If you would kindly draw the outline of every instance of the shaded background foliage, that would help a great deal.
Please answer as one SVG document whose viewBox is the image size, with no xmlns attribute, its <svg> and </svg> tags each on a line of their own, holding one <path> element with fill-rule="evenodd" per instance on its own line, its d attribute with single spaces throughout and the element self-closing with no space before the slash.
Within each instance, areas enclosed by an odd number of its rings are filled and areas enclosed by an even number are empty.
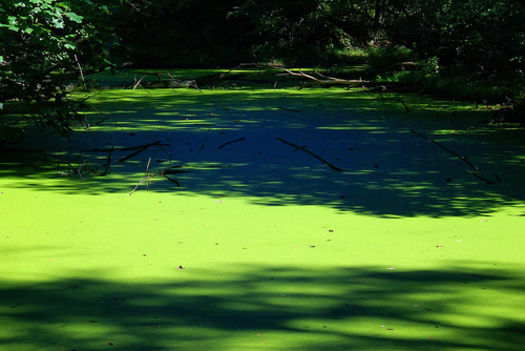
<svg viewBox="0 0 525 351">
<path fill-rule="evenodd" d="M 421 58 L 438 57 L 440 66 L 464 65 L 465 69 L 476 73 L 504 75 L 513 74 L 522 69 L 524 34 L 522 23 L 525 6 L 522 2 L 508 2 L 492 0 L 462 1 L 414 0 L 409 1 L 383 0 L 347 0 L 329 1 L 323 0 L 279 1 L 230 0 L 219 4 L 202 1 L 181 1 L 165 0 L 156 2 L 146 1 L 127 2 L 126 11 L 119 30 L 131 48 L 131 58 L 135 63 L 148 66 L 195 65 L 206 65 L 210 66 L 234 64 L 244 60 L 263 60 L 279 59 L 298 64 L 315 64 L 341 61 L 344 57 L 340 52 L 357 46 L 364 47 L 372 43 L 386 42 L 392 45 L 402 45 L 412 50 Z"/>
<path fill-rule="evenodd" d="M 243 19 L 239 18 L 227 17 L 227 11 L 240 3 L 240 0 L 230 0 L 218 2 L 212 2 L 201 0 L 190 1 L 178 0 L 164 0 L 162 1 L 127 1 L 121 9 L 117 30 L 129 49 L 128 58 L 135 65 L 147 67 L 200 66 L 213 67 L 219 65 L 230 65 L 239 63 L 239 59 L 248 59 L 249 40 L 246 36 L 246 26 Z"/>
<path fill-rule="evenodd" d="M 492 0 L 472 1 L 454 1 L 417 0 L 413 1 L 391 1 L 392 9 L 387 17 L 385 31 L 393 42 L 401 44 L 416 51 L 422 58 L 438 57 L 440 66 L 449 67 L 459 63 L 465 70 L 487 76 L 494 75 L 506 75 L 521 72 L 525 34 L 522 23 L 525 6 L 522 2 L 505 2 Z"/>
</svg>

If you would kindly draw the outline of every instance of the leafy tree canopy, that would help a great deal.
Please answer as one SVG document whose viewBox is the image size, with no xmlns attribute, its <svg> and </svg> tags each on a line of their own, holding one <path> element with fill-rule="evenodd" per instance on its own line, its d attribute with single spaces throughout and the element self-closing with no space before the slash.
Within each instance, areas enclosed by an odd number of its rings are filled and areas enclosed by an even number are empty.
<svg viewBox="0 0 525 351">
<path fill-rule="evenodd" d="M 4 113 L 15 112 L 25 112 L 38 116 L 39 122 L 52 127 L 60 132 L 66 132 L 69 128 L 69 124 L 76 116 L 73 104 L 68 99 L 68 86 L 80 77 L 83 70 L 97 70 L 110 64 L 109 58 L 110 52 L 116 41 L 108 19 L 113 9 L 106 2 L 90 1 L 30 0 L 2 0 L 0 10 L 0 87 L 0 101 Z"/>
</svg>

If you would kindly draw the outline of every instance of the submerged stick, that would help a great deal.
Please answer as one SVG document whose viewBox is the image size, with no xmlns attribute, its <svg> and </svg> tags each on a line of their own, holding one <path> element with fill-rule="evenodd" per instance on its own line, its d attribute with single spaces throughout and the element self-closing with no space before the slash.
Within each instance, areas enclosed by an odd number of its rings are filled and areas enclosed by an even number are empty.
<svg viewBox="0 0 525 351">
<path fill-rule="evenodd" d="M 103 118 L 103 119 L 96 122 L 91 125 L 98 125 L 105 121 L 109 119 L 109 117 L 107 117 Z"/>
<path fill-rule="evenodd" d="M 117 162 L 123 162 L 135 156 L 144 151 L 151 146 L 160 144 L 161 140 L 157 141 L 158 142 L 148 144 L 138 147 L 138 150 L 132 153 L 125 157 L 118 160 Z"/>
<path fill-rule="evenodd" d="M 112 147 L 109 152 L 108 157 L 107 163 L 104 171 L 102 175 L 103 176 L 105 176 L 107 173 L 110 166 L 112 155 L 112 154 L 114 147 Z"/>
<path fill-rule="evenodd" d="M 437 145 L 449 153 L 455 156 L 468 165 L 476 171 L 480 172 L 480 169 L 467 160 L 467 157 L 463 156 L 460 155 L 450 149 L 449 149 L 440 143 L 416 131 L 412 130 L 411 131 L 411 132 Z"/>
<path fill-rule="evenodd" d="M 285 140 L 279 137 L 275 139 L 278 140 L 284 143 L 294 147 L 299 150 L 301 150 L 307 153 L 316 158 L 328 166 L 332 169 L 341 172 L 345 171 L 338 167 L 333 165 L 319 156 L 308 150 L 303 146 L 301 147 Z"/>
<path fill-rule="evenodd" d="M 180 182 L 179 184 L 178 180 L 175 179 L 168 176 L 164 174 L 162 174 L 163 176 L 171 182 L 177 185 L 177 187 L 180 187 Z"/>
<path fill-rule="evenodd" d="M 470 174 L 471 174 L 477 178 L 481 180 L 486 182 L 488 184 L 494 184 L 496 183 L 483 177 L 476 173 L 469 170 L 465 170 Z M 499 177 L 498 178 L 499 180 Z"/>
<path fill-rule="evenodd" d="M 387 101 L 393 101 L 400 102 L 408 112 L 412 112 L 411 111 L 405 103 L 400 99 L 389 98 L 385 98 L 381 92 L 379 92 L 380 96 L 381 96 L 382 100 Z"/>
<path fill-rule="evenodd" d="M 140 149 L 151 146 L 155 145 L 164 146 L 172 146 L 169 144 L 161 144 L 159 140 L 156 142 L 142 145 L 130 147 L 122 147 L 124 148 L 119 147 L 115 148 L 113 145 L 112 148 L 98 149 L 97 148 L 93 149 L 82 149 L 81 152 L 108 152 L 112 150 L 115 151 L 128 151 Z"/>
<path fill-rule="evenodd" d="M 292 112 L 298 112 L 296 113 L 300 112 L 300 110 L 283 107 L 279 106 L 277 108 L 287 111 Z"/>
<path fill-rule="evenodd" d="M 216 149 L 220 149 L 232 143 L 245 140 L 245 137 L 241 137 L 243 138 L 236 139 L 223 144 Z"/>
<path fill-rule="evenodd" d="M 159 171 L 161 175 L 172 174 L 176 174 L 187 173 L 194 172 L 191 170 L 182 170 L 166 169 L 168 170 L 163 170 Z"/>
<path fill-rule="evenodd" d="M 444 146 L 440 143 L 416 131 L 412 130 L 411 131 L 411 132 L 437 145 L 449 153 L 455 156 L 475 170 L 477 172 L 481 172 L 481 170 L 466 159 L 468 158 L 460 155 Z M 485 182 L 488 184 L 494 184 L 496 183 L 480 175 L 479 174 L 469 170 L 466 170 L 468 173 Z M 501 179 L 495 174 L 496 177 L 501 184 Z"/>
</svg>

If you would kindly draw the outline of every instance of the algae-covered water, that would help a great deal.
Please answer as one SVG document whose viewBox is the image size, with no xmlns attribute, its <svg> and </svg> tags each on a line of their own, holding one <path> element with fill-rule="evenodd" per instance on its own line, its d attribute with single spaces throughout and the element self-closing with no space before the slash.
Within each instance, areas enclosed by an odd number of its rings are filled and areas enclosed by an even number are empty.
<svg viewBox="0 0 525 351">
<path fill-rule="evenodd" d="M 524 143 L 523 129 L 482 123 L 491 118 L 490 109 L 406 94 L 384 96 L 403 100 L 410 112 L 398 101 L 382 99 L 377 93 L 339 88 L 298 90 L 290 89 L 163 90 L 105 90 L 90 99 L 84 122 L 70 138 L 42 137 L 36 133 L 2 152 L 0 172 L 0 350 L 421 350 L 522 350 L 525 328 Z"/>
</svg>

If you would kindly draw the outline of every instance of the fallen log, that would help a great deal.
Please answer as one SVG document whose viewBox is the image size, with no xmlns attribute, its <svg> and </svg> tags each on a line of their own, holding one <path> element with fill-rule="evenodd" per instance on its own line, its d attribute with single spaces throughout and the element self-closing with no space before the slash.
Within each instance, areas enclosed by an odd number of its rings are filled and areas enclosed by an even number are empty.
<svg viewBox="0 0 525 351">
<path fill-rule="evenodd" d="M 300 69 L 298 69 L 295 71 L 282 66 L 270 66 L 274 68 L 281 70 L 290 75 L 293 76 L 306 78 L 320 84 L 362 84 L 367 82 L 360 79 L 358 80 L 350 80 L 334 77 L 327 76 L 320 73 L 316 71 L 312 74 L 308 74 Z"/>
</svg>

